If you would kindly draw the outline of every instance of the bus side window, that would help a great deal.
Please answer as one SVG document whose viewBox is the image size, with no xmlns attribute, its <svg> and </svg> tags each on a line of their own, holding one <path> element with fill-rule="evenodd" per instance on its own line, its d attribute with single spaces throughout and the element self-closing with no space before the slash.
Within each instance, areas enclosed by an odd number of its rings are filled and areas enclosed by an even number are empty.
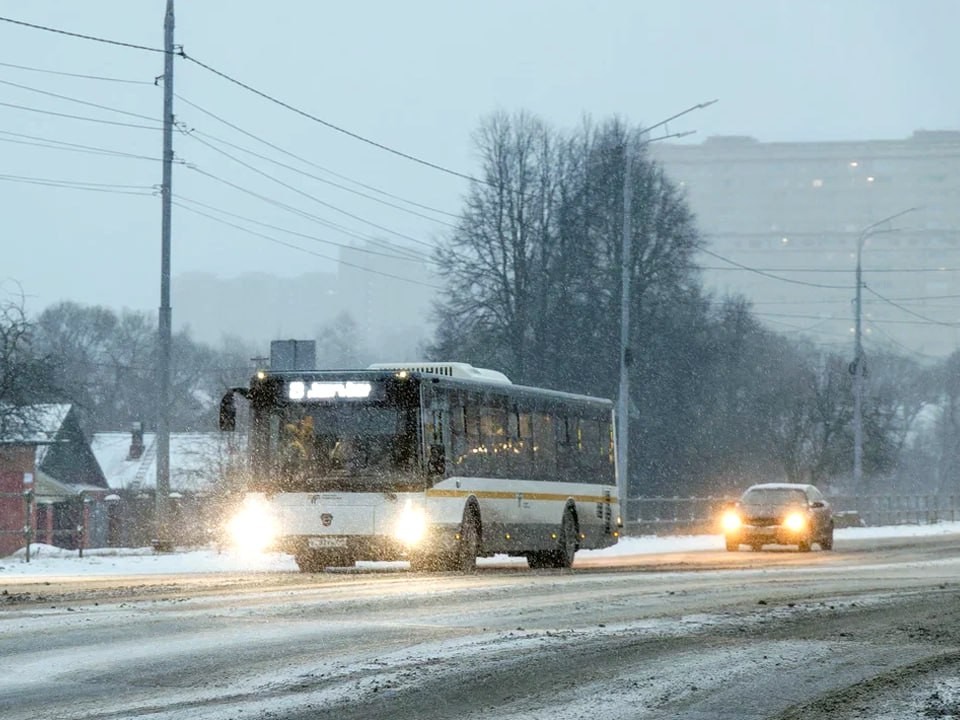
<svg viewBox="0 0 960 720">
<path fill-rule="evenodd" d="M 465 409 L 462 403 L 462 398 L 458 396 L 452 396 L 451 400 L 449 421 L 451 436 L 451 445 L 452 455 L 451 462 L 456 465 L 461 465 L 465 462 L 467 454 L 469 450 L 469 446 L 466 434 L 465 415 Z"/>
<path fill-rule="evenodd" d="M 503 477 L 507 475 L 505 456 L 509 449 L 507 433 L 507 412 L 496 400 L 489 401 L 480 411 L 481 441 L 484 449 L 483 454 L 491 460 L 484 462 L 485 472 L 492 477 Z"/>
<path fill-rule="evenodd" d="M 468 473 L 478 473 L 483 466 L 482 457 L 485 450 L 480 431 L 480 410 L 474 397 L 466 394 L 463 410 L 466 444 L 465 462 Z"/>
<path fill-rule="evenodd" d="M 606 484 L 613 484 L 614 480 L 615 448 L 613 430 L 613 425 L 605 419 L 600 421 L 600 470 L 599 477 Z"/>
<path fill-rule="evenodd" d="M 510 411 L 509 439 L 508 439 L 510 458 L 507 464 L 512 478 L 530 478 L 534 476 L 531 422 L 531 414 L 514 405 Z"/>
<path fill-rule="evenodd" d="M 552 480 L 556 478 L 557 470 L 557 443 L 554 431 L 553 417 L 547 413 L 536 412 L 532 416 L 533 477 L 539 480 Z"/>
<path fill-rule="evenodd" d="M 598 483 L 602 481 L 602 464 L 604 447 L 601 443 L 600 425 L 596 420 L 588 419 L 581 419 L 578 426 L 581 449 L 579 455 L 580 481 Z"/>
<path fill-rule="evenodd" d="M 557 455 L 557 479 L 562 481 L 573 480 L 577 473 L 576 419 L 565 416 L 556 416 Z"/>
</svg>

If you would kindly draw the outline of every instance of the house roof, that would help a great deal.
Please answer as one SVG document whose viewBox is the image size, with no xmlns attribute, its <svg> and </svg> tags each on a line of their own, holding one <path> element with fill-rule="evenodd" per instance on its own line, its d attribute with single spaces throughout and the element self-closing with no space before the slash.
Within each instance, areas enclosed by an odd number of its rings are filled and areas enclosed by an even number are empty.
<svg viewBox="0 0 960 720">
<path fill-rule="evenodd" d="M 224 468 L 235 454 L 237 439 L 230 435 L 217 432 L 204 433 L 170 433 L 169 453 L 170 490 L 180 492 L 210 492 L 224 476 Z M 143 451 L 139 458 L 131 459 L 129 455 L 132 437 L 130 432 L 100 432 L 93 435 L 91 447 L 111 489 L 118 490 L 148 490 L 156 488 L 156 433 L 143 432 Z"/>
<path fill-rule="evenodd" d="M 0 439 L 0 444 L 17 444 L 22 445 L 39 444 L 48 444 L 54 441 L 57 434 L 60 430 L 71 408 L 70 404 L 38 404 L 27 406 L 18 411 L 16 415 L 9 417 L 7 421 L 7 430 Z"/>
</svg>

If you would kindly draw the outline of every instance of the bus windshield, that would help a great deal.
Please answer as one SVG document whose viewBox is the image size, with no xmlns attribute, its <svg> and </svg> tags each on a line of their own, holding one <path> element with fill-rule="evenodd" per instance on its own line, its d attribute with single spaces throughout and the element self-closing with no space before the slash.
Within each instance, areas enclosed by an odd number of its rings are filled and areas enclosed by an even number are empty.
<svg viewBox="0 0 960 720">
<path fill-rule="evenodd" d="M 409 484 L 411 471 L 416 468 L 416 410 L 382 403 L 364 403 L 351 402 L 324 404 L 305 403 L 274 409 L 269 418 L 268 465 L 280 491 L 313 492 L 329 490 L 388 490 L 398 483 Z"/>
</svg>

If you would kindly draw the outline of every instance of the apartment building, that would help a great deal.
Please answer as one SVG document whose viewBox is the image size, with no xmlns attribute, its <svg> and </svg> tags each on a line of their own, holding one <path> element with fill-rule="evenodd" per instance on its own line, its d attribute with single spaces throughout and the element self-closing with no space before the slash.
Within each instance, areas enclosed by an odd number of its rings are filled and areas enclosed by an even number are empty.
<svg viewBox="0 0 960 720">
<path fill-rule="evenodd" d="M 862 274 L 862 335 L 865 349 L 883 348 L 928 359 L 946 357 L 960 346 L 960 131 L 917 131 L 906 139 L 823 142 L 762 142 L 747 136 L 713 136 L 698 144 L 650 144 L 650 153 L 684 189 L 707 243 L 701 261 L 707 286 L 720 296 L 733 291 L 752 300 L 756 314 L 777 332 L 803 335 L 835 350 L 852 349 L 854 340 L 856 269 L 859 249 Z"/>
</svg>

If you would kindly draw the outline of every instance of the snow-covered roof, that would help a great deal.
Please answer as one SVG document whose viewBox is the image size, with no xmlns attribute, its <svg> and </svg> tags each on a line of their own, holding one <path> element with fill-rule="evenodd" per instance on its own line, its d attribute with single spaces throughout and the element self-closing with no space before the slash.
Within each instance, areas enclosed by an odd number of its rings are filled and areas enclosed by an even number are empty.
<svg viewBox="0 0 960 720">
<path fill-rule="evenodd" d="M 238 440 L 231 434 L 211 432 L 207 433 L 171 433 L 169 454 L 170 490 L 180 492 L 208 492 L 223 478 L 223 470 L 231 456 Z M 129 458 L 132 437 L 130 432 L 100 432 L 93 435 L 91 447 L 111 489 L 118 490 L 130 490 L 153 489 L 156 485 L 156 433 L 143 432 L 143 451 L 139 458 Z"/>
<path fill-rule="evenodd" d="M 24 407 L 7 419 L 7 430 L 0 439 L 0 443 L 7 444 L 42 444 L 52 442 L 63 424 L 71 408 L 71 404 L 37 404 Z"/>
</svg>

